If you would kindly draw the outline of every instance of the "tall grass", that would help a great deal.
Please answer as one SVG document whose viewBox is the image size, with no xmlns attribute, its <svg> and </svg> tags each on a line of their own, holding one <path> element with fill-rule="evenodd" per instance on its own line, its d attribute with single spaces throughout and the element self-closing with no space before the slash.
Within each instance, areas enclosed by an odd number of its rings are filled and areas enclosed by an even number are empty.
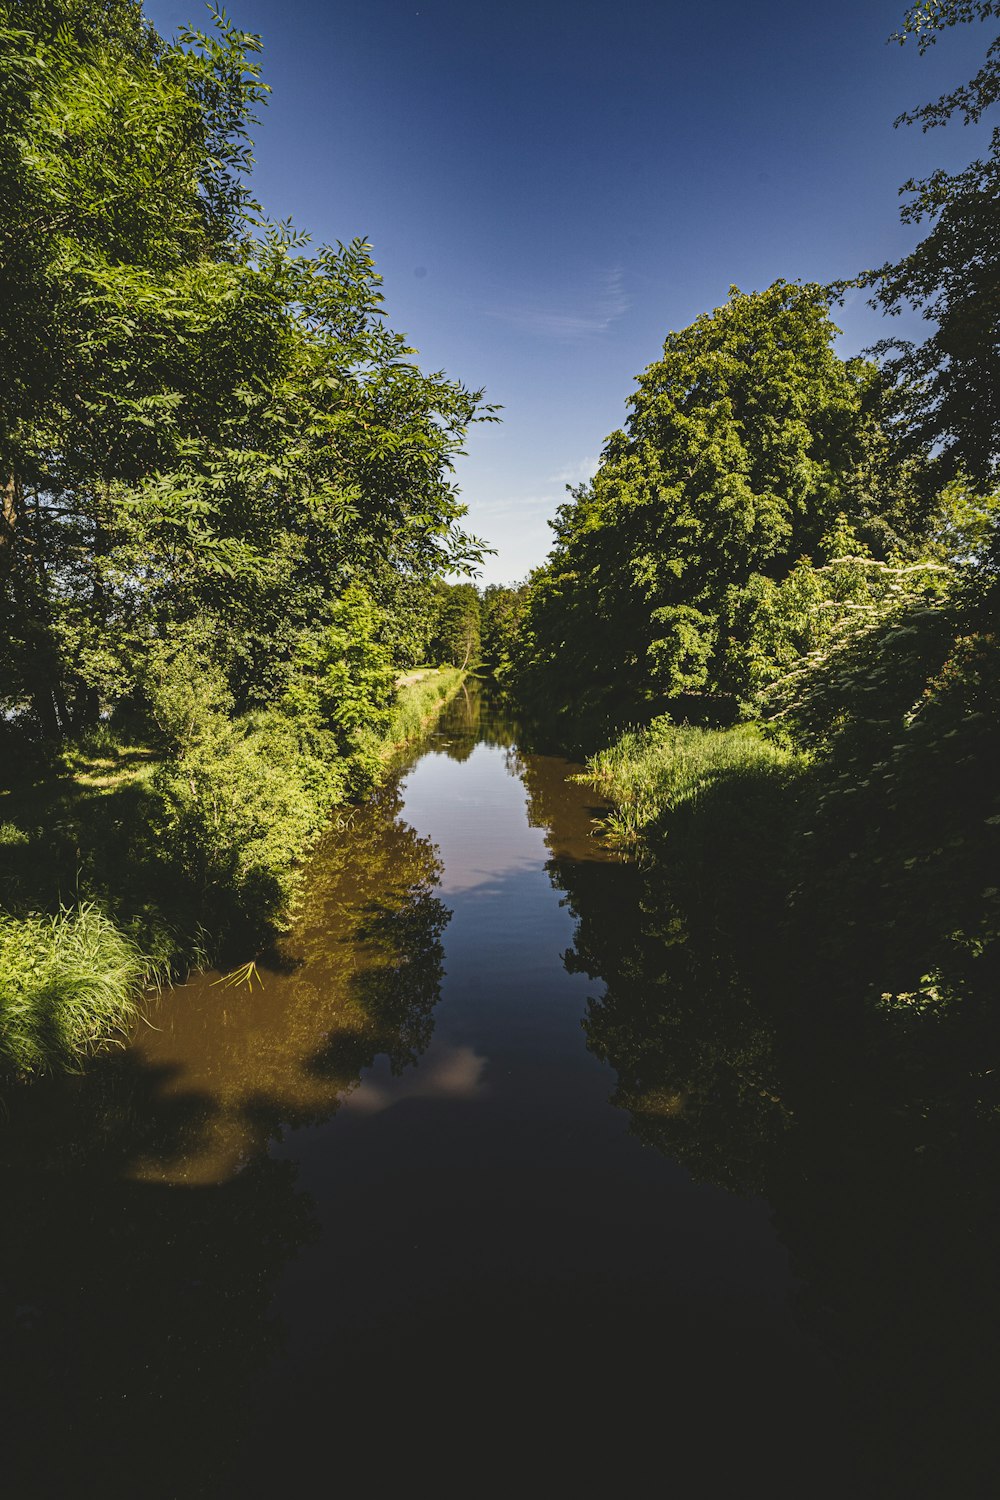
<svg viewBox="0 0 1000 1500">
<path fill-rule="evenodd" d="M 695 804 L 722 781 L 738 800 L 740 786 L 758 785 L 763 777 L 783 780 L 804 764 L 802 757 L 764 737 L 754 724 L 718 730 L 675 726 L 666 718 L 653 721 L 647 728 L 625 731 L 614 744 L 590 757 L 581 780 L 596 787 L 613 806 L 604 823 L 604 832 L 615 842 L 630 848 L 640 844 L 655 826 L 662 826 L 672 813 Z"/>
<path fill-rule="evenodd" d="M 385 733 L 386 747 L 390 752 L 414 740 L 426 729 L 442 707 L 458 690 L 466 674 L 459 667 L 447 667 L 429 671 L 423 677 L 398 689 Z"/>
<path fill-rule="evenodd" d="M 24 1075 L 60 1068 L 74 1070 L 83 1058 L 113 1036 L 125 1034 L 137 1015 L 140 994 L 152 978 L 150 963 L 127 936 L 93 903 L 82 903 L 52 916 L 31 915 L 20 919 L 0 913 L 0 1072 Z"/>
</svg>

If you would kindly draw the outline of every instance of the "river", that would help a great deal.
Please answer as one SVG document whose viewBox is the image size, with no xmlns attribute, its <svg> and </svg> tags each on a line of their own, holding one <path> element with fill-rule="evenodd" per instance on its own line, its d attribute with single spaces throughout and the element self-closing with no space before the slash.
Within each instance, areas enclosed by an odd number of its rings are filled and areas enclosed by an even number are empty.
<svg viewBox="0 0 1000 1500">
<path fill-rule="evenodd" d="M 869 1418 L 815 1313 L 808 1246 L 783 1207 L 778 1173 L 747 1165 L 783 1153 L 788 1111 L 767 1083 L 750 1088 L 755 1107 L 686 1152 L 663 1140 L 684 1105 L 659 1078 L 622 1092 L 635 1044 L 577 943 L 581 918 L 629 970 L 639 876 L 593 837 L 593 793 L 567 778 L 574 766 L 519 749 L 516 728 L 474 687 L 460 696 L 409 766 L 370 805 L 347 814 L 314 853 L 295 933 L 249 988 L 208 974 L 154 1002 L 128 1050 L 105 1054 L 81 1078 L 48 1081 L 15 1097 L 6 1130 L 4 1281 L 11 1305 L 5 1392 L 18 1494 L 218 1496 L 415 1487 L 441 1493 L 582 1493 L 665 1486 L 713 1496 L 744 1482 L 772 1494 L 866 1493 L 857 1438 Z"/>
</svg>

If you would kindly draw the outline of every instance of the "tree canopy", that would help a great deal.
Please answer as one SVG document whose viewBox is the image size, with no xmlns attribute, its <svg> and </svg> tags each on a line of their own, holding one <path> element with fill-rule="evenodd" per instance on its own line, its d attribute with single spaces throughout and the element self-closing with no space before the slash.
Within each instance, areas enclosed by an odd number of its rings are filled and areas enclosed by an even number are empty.
<svg viewBox="0 0 1000 1500">
<path fill-rule="evenodd" d="M 993 128 L 988 152 L 955 174 L 938 169 L 925 178 L 908 180 L 901 189 L 907 199 L 900 214 L 905 223 L 931 225 L 912 253 L 861 278 L 874 290 L 874 302 L 892 316 L 909 306 L 920 311 L 933 328 L 924 342 L 886 338 L 875 351 L 886 357 L 887 374 L 899 385 L 903 407 L 901 432 L 912 445 L 937 447 L 936 467 L 944 480 L 962 472 L 982 488 L 996 481 L 1000 459 L 1000 171 L 1000 128 Z M 977 125 L 1000 96 L 1000 37 L 997 33 L 989 43 L 983 64 L 972 80 L 897 118 L 896 124 L 919 124 L 925 132 L 959 118 L 965 125 Z M 992 0 L 925 0 L 908 11 L 896 41 L 914 40 L 923 54 L 945 29 L 977 20 L 988 21 L 1000 18 L 1000 7 Z"/>
<path fill-rule="evenodd" d="M 371 247 L 361 240 L 311 251 L 306 236 L 266 221 L 249 193 L 250 129 L 265 92 L 256 61 L 260 43 L 218 13 L 209 32 L 186 31 L 171 45 L 157 36 L 132 0 L 30 0 L 0 7 L 3 49 L 0 64 L 0 355 L 8 376 L 0 400 L 0 626 L 10 646 L 0 673 L 0 692 L 14 713 L 28 713 L 51 737 L 80 729 L 131 689 L 150 640 L 199 614 L 221 622 L 213 642 L 239 706 L 281 698 L 302 632 L 321 625 L 327 601 L 360 583 L 388 610 L 442 570 L 474 567 L 481 545 L 463 532 L 451 465 L 471 421 L 491 415 L 478 391 L 418 367 L 404 337 L 387 327 Z"/>
<path fill-rule="evenodd" d="M 728 303 L 666 339 L 662 357 L 639 376 L 625 430 L 610 435 L 595 480 L 573 491 L 553 522 L 556 539 L 550 562 L 535 575 L 522 653 L 521 682 L 539 700 L 557 678 L 577 703 L 660 704 L 698 696 L 707 715 L 730 716 L 753 689 L 761 634 L 768 629 L 780 587 L 800 558 L 822 563 L 859 547 L 884 558 L 914 525 L 903 476 L 878 415 L 878 377 L 871 363 L 837 357 L 827 291 L 817 285 L 779 281 L 762 293 L 731 292 Z"/>
</svg>

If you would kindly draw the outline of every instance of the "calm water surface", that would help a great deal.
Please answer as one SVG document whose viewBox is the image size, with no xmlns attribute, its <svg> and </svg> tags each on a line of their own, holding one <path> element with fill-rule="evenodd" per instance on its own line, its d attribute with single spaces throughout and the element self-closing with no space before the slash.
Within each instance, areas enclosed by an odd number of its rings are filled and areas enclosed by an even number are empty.
<svg viewBox="0 0 1000 1500">
<path fill-rule="evenodd" d="M 697 1494 L 723 1493 L 739 1478 L 755 1489 L 808 1496 L 851 1485 L 845 1408 L 796 1308 L 800 1290 L 764 1199 L 705 1184 L 633 1133 L 629 1112 L 610 1103 L 617 1076 L 589 1047 L 584 1022 L 603 986 L 566 963 L 582 899 L 613 934 L 635 902 L 634 875 L 592 836 L 593 794 L 566 779 L 570 764 L 517 751 L 513 730 L 477 696 L 464 695 L 399 783 L 332 831 L 315 857 L 296 935 L 253 992 L 204 979 L 163 997 L 127 1052 L 106 1057 L 83 1079 L 55 1082 L 17 1098 L 8 1127 L 6 1286 L 12 1297 L 8 1399 L 19 1493 L 82 1495 L 299 1494 L 411 1484 L 448 1493 L 594 1493 L 679 1484 Z"/>
</svg>

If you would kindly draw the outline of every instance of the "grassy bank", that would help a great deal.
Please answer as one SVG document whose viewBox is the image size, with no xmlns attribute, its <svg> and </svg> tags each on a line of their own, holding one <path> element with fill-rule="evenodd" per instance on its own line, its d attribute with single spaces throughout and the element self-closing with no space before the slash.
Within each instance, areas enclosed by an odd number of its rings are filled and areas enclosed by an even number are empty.
<svg viewBox="0 0 1000 1500">
<path fill-rule="evenodd" d="M 622 846 L 633 849 L 656 832 L 665 833 L 672 815 L 717 796 L 723 787 L 735 807 L 758 796 L 763 786 L 782 788 L 805 770 L 805 758 L 766 738 L 755 725 L 746 724 L 723 730 L 680 727 L 663 718 L 655 720 L 646 728 L 626 731 L 611 746 L 591 756 L 584 779 L 599 789 L 613 807 L 604 824 L 607 835 Z"/>
<path fill-rule="evenodd" d="M 158 756 L 146 746 L 121 746 L 108 737 L 68 751 L 56 771 L 23 779 L 0 794 L 0 1073 L 19 1075 L 73 1067 L 104 1041 L 128 1031 L 143 989 L 159 977 L 180 975 L 193 966 L 243 957 L 292 921 L 303 858 L 337 806 L 365 795 L 384 778 L 397 755 L 427 729 L 464 680 L 459 668 L 427 669 L 403 677 L 380 727 L 359 730 L 351 755 L 323 759 L 324 739 L 305 737 L 279 715 L 258 715 L 223 726 L 178 756 Z"/>
<path fill-rule="evenodd" d="M 643 899 L 649 910 L 669 914 L 670 941 L 701 932 L 706 950 L 729 953 L 732 969 L 752 978 L 752 987 L 797 997 L 790 1008 L 833 1017 L 845 1007 L 875 1014 L 888 1009 L 901 1025 L 972 1024 L 992 1013 L 1000 962 L 1000 893 L 996 876 L 1000 855 L 1000 717 L 996 711 L 1000 649 L 994 632 L 966 630 L 927 664 L 918 656 L 910 673 L 887 653 L 882 682 L 870 669 L 850 674 L 851 660 L 800 709 L 795 726 L 803 749 L 786 749 L 755 724 L 711 731 L 678 728 L 663 720 L 623 736 L 588 762 L 587 776 L 612 804 L 605 831 L 640 854 L 651 884 Z M 787 985 L 774 983 L 775 954 L 789 965 Z M 895 632 L 895 646 L 912 651 L 912 632 Z"/>
<path fill-rule="evenodd" d="M 466 674 L 459 667 L 424 668 L 407 674 L 398 681 L 396 698 L 381 743 L 383 757 L 390 757 L 417 739 L 435 720 L 442 709 L 459 691 Z"/>
</svg>

